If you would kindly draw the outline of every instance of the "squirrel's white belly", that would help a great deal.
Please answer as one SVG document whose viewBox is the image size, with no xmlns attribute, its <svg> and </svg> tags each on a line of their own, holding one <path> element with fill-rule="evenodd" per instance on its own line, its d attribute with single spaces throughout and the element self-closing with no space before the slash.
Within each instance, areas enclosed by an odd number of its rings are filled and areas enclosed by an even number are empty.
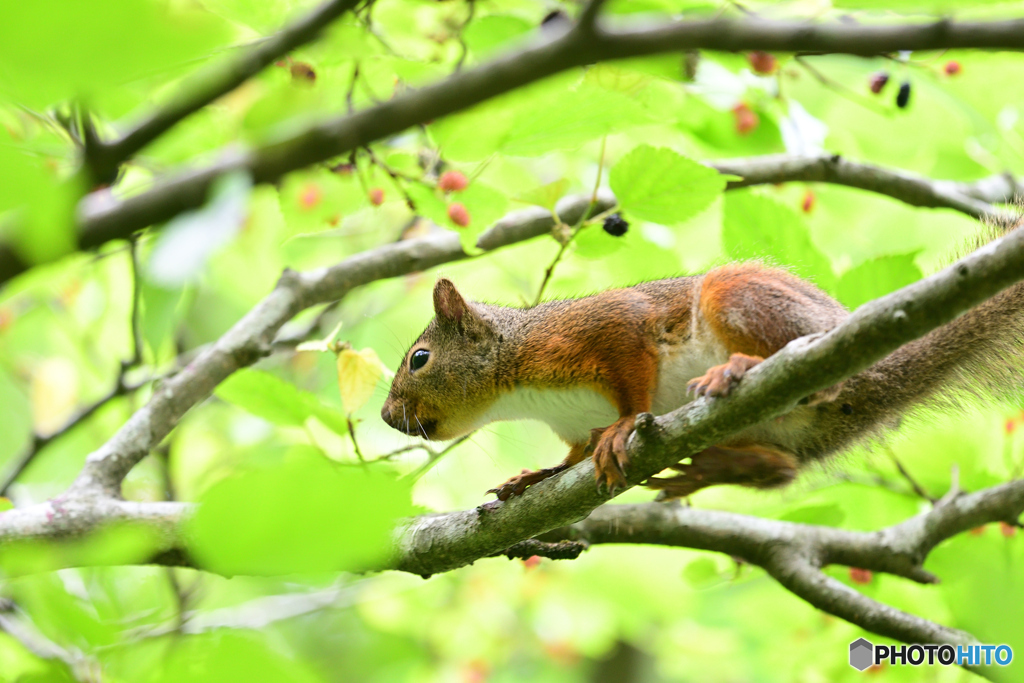
<svg viewBox="0 0 1024 683">
<path fill-rule="evenodd" d="M 607 427 L 620 417 L 616 406 L 599 392 L 585 388 L 531 388 L 519 387 L 512 391 L 502 394 L 481 417 L 476 427 L 498 421 L 530 419 L 545 422 L 563 440 L 571 444 L 589 441 L 592 429 Z M 719 344 L 698 344 L 692 342 L 683 346 L 674 346 L 663 349 L 659 364 L 658 380 L 652 403 L 652 412 L 656 415 L 665 414 L 691 401 L 694 397 L 686 392 L 689 381 L 704 374 L 709 368 L 728 361 L 728 352 Z"/>
<path fill-rule="evenodd" d="M 704 375 L 709 368 L 727 362 L 729 355 L 724 346 L 716 342 L 704 344 L 692 341 L 684 346 L 662 347 L 659 362 L 658 381 L 652 401 L 651 412 L 655 415 L 662 415 L 672 411 L 693 400 L 694 396 L 687 391 L 687 386 L 690 380 Z"/>
<path fill-rule="evenodd" d="M 497 421 L 528 419 L 538 420 L 547 423 L 561 439 L 571 444 L 589 441 L 591 429 L 609 426 L 620 417 L 614 405 L 600 393 L 586 388 L 554 389 L 544 389 L 519 387 L 513 391 L 501 395 L 482 417 L 480 426 Z"/>
</svg>

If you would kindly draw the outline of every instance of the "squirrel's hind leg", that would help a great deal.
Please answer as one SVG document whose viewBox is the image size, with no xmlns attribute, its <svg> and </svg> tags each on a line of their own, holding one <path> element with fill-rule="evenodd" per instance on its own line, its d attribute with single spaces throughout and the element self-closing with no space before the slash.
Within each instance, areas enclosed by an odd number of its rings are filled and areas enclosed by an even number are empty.
<svg viewBox="0 0 1024 683">
<path fill-rule="evenodd" d="M 672 469 L 679 471 L 681 475 L 670 477 L 651 477 L 644 483 L 645 487 L 661 491 L 657 499 L 663 500 L 687 496 L 705 487 L 721 484 L 734 484 L 758 488 L 771 488 L 785 485 L 795 478 L 798 464 L 795 456 L 776 447 L 756 444 L 743 444 L 728 446 L 713 446 L 693 456 L 689 463 L 673 465 Z"/>
</svg>

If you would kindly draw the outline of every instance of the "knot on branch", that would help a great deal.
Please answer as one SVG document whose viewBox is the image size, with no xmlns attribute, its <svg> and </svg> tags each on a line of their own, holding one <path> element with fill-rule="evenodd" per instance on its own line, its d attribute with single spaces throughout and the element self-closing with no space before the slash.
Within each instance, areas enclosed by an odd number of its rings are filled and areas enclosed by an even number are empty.
<svg viewBox="0 0 1024 683">
<path fill-rule="evenodd" d="M 505 556 L 511 559 L 526 559 L 533 556 L 538 556 L 556 560 L 572 560 L 578 558 L 580 554 L 588 548 L 589 544 L 583 541 L 564 540 L 555 542 L 547 542 L 529 538 L 491 556 L 494 557 Z"/>
</svg>

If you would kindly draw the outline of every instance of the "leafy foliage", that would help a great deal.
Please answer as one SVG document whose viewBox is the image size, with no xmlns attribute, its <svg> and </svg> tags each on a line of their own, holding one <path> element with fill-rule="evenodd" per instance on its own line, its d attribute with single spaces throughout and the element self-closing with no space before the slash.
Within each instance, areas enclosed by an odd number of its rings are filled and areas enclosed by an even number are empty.
<svg viewBox="0 0 1024 683">
<path fill-rule="evenodd" d="M 266 185 L 238 175 L 224 177 L 203 208 L 139 235 L 136 271 L 124 243 L 105 244 L 97 254 L 75 255 L 75 202 L 131 197 L 184 165 L 203 166 L 229 147 L 269 143 L 324 119 L 364 108 L 501 55 L 536 37 L 550 9 L 576 14 L 580 3 L 377 1 L 337 20 L 321 36 L 177 124 L 125 165 L 112 188 L 92 188 L 81 168 L 85 125 L 110 142 L 144 114 L 194 88 L 187 75 L 258 43 L 314 5 L 304 0 L 42 0 L 0 3 L 0 238 L 28 263 L 46 263 L 0 289 L 0 472 L 14 466 L 37 433 L 51 432 L 109 392 L 123 361 L 148 378 L 186 371 L 193 354 L 218 338 L 270 291 L 283 269 L 307 270 L 438 229 L 455 230 L 469 254 L 483 230 L 511 210 L 554 207 L 564 196 L 611 188 L 630 227 L 621 237 L 600 230 L 601 219 L 554 230 L 567 244 L 544 294 L 558 298 L 706 269 L 731 259 L 761 258 L 805 276 L 852 308 L 931 273 L 978 225 L 953 211 L 916 209 L 868 192 L 816 184 L 810 204 L 802 183 L 725 192 L 727 179 L 702 163 L 721 158 L 822 150 L 928 177 L 969 182 L 994 173 L 1024 174 L 1019 56 L 1008 53 L 909 54 L 905 59 L 775 55 L 775 71 L 759 74 L 744 54 L 664 55 L 614 61 L 553 76 Z M 357 573 L 380 557 L 397 520 L 416 511 L 471 508 L 485 501 L 483 492 L 523 468 L 553 465 L 565 447 L 540 424 L 504 423 L 479 433 L 438 461 L 379 420 L 386 368 L 394 368 L 431 315 L 432 271 L 358 287 L 319 320 L 315 310 L 294 323 L 315 339 L 339 322 L 344 345 L 314 353 L 284 348 L 222 383 L 125 482 L 126 499 L 198 501 L 187 551 L 224 575 L 147 566 L 44 571 L 69 558 L 43 543 L 7 548 L 0 558 L 0 613 L 29 624 L 44 648 L 0 628 L 0 683 L 89 680 L 132 681 L 584 681 L 611 659 L 634 662 L 631 681 L 860 681 L 845 659 L 849 642 L 867 633 L 802 604 L 759 571 L 694 551 L 645 547 L 596 547 L 574 562 L 489 560 L 427 581 L 406 575 Z M 806 523 L 870 530 L 908 518 L 923 507 L 896 462 L 933 498 L 948 489 L 954 465 L 964 488 L 976 489 L 1020 476 L 1024 467 L 1020 404 L 982 406 L 968 415 L 912 420 L 884 444 L 860 450 L 782 492 L 715 489 L 696 494 L 693 504 Z M 853 590 L 1024 653 L 1020 571 L 1024 542 L 1016 527 L 994 525 L 947 541 L 928 561 L 944 583 L 926 588 L 885 574 L 857 584 L 843 566 L 829 570 Z M 40 451 L 7 494 L 18 505 L 55 496 L 160 382 L 115 398 Z M 562 244 L 546 236 L 441 269 L 475 300 L 532 303 Z M 118 564 L 145 560 L 156 542 L 127 528 L 115 528 L 79 546 L 59 550 L 83 562 Z M 604 7 L 610 21 L 711 17 L 724 9 L 703 0 L 614 0 Z M 817 19 L 850 13 L 870 24 L 876 0 L 842 0 L 834 10 L 754 2 L 749 8 Z M 884 670 L 885 680 L 961 681 L 968 674 L 950 669 Z M 958 18 L 1016 16 L 1021 3 L 959 3 Z M 907 0 L 883 5 L 893 20 L 950 10 L 946 4 Z M 913 91 L 906 108 L 896 106 L 897 88 L 906 79 Z M 874 95 L 870 78 L 882 70 L 893 77 Z M 467 182 L 440 186 L 444 172 L 457 172 Z M 630 491 L 623 501 L 648 501 L 650 493 Z M 140 349 L 127 323 L 137 317 Z M 1019 680 L 1020 663 L 1002 674 Z"/>
</svg>

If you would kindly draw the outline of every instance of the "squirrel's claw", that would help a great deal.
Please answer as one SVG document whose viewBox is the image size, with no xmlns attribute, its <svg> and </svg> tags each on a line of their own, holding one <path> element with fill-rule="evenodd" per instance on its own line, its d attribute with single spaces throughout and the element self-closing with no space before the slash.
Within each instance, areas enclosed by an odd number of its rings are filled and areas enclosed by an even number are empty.
<svg viewBox="0 0 1024 683">
<path fill-rule="evenodd" d="M 635 421 L 635 416 L 628 416 L 620 419 L 604 430 L 592 429 L 593 458 L 595 469 L 595 476 L 599 486 L 606 486 L 610 494 L 614 495 L 617 489 L 627 487 L 625 468 L 629 461 L 628 455 L 626 451 L 626 441 L 633 430 Z"/>
<path fill-rule="evenodd" d="M 504 501 L 513 496 L 522 495 L 527 488 L 564 470 L 568 466 L 563 463 L 557 466 L 533 471 L 524 468 L 520 474 L 512 477 L 500 486 L 493 489 L 489 489 L 486 493 L 495 493 L 498 499 Z"/>
<path fill-rule="evenodd" d="M 692 379 L 687 385 L 687 391 L 698 396 L 727 396 L 734 385 L 738 383 L 750 369 L 762 362 L 763 358 L 734 352 L 727 363 L 709 368 L 703 376 Z"/>
</svg>

